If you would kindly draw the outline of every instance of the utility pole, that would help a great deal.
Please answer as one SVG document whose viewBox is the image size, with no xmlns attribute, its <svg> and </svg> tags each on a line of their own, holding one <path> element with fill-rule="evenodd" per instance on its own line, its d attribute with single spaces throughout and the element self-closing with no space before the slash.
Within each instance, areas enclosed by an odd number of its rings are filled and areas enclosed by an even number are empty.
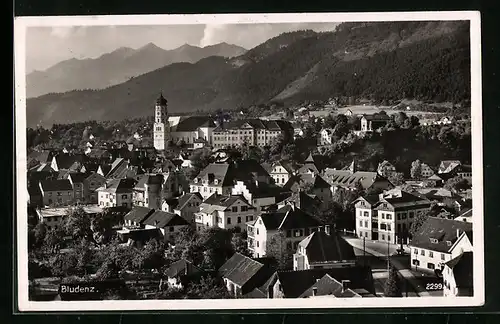
<svg viewBox="0 0 500 324">
<path fill-rule="evenodd" d="M 390 260 L 389 245 L 389 241 L 387 241 L 387 270 L 389 274 L 390 266 Z"/>
<path fill-rule="evenodd" d="M 366 267 L 366 237 L 363 237 L 363 262 Z"/>
</svg>

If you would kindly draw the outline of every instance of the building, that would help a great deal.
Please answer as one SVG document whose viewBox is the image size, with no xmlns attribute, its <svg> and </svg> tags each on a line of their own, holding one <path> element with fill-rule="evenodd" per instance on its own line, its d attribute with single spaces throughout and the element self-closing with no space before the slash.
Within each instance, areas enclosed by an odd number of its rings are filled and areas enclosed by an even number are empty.
<svg viewBox="0 0 500 324">
<path fill-rule="evenodd" d="M 289 204 L 293 204 L 297 207 L 309 214 L 313 215 L 317 214 L 320 210 L 322 205 L 322 201 L 316 196 L 311 194 L 306 193 L 301 190 L 294 193 L 277 204 L 278 209 L 279 209 Z"/>
<path fill-rule="evenodd" d="M 163 211 L 159 210 L 154 210 L 142 223 L 145 229 L 159 229 L 163 237 L 166 242 L 173 242 L 178 233 L 190 226 L 190 223 L 180 216 L 176 214 Z"/>
<path fill-rule="evenodd" d="M 240 146 L 244 144 L 261 147 L 268 146 L 275 142 L 280 136 L 286 139 L 292 137 L 294 131 L 291 123 L 283 120 L 267 120 L 269 121 L 258 119 L 241 119 L 221 124 L 213 130 L 213 147 L 217 148 L 234 147 Z"/>
<path fill-rule="evenodd" d="M 91 172 L 84 180 L 83 185 L 83 190 L 85 197 L 85 201 L 92 204 L 98 204 L 98 200 L 97 189 L 105 184 L 106 180 L 106 178 L 100 174 L 99 174 L 95 172 Z"/>
<path fill-rule="evenodd" d="M 427 179 L 435 174 L 434 170 L 427 164 L 425 163 L 421 163 L 420 168 L 420 177 L 426 179 Z"/>
<path fill-rule="evenodd" d="M 146 174 L 137 176 L 137 182 L 134 187 L 132 193 L 132 199 L 133 205 L 140 206 L 157 209 L 161 209 L 162 190 L 163 180 L 163 175 L 159 174 Z"/>
<path fill-rule="evenodd" d="M 473 296 L 473 251 L 466 251 L 447 262 L 446 262 L 442 273 L 443 277 L 443 297 L 450 297 Z"/>
<path fill-rule="evenodd" d="M 179 197 L 177 206 L 173 207 L 173 212 L 186 220 L 190 223 L 194 223 L 194 215 L 200 210 L 200 206 L 203 201 L 201 194 L 197 193 L 186 193 L 180 197 Z"/>
<path fill-rule="evenodd" d="M 224 263 L 218 270 L 219 276 L 222 277 L 223 281 L 231 295 L 235 297 L 240 297 L 245 295 L 264 284 L 271 277 L 275 270 L 271 264 L 262 259 L 258 260 L 253 259 L 236 252 L 233 256 Z"/>
<path fill-rule="evenodd" d="M 177 160 L 181 161 L 181 167 L 184 168 L 191 168 L 192 166 L 191 160 L 188 158 L 190 157 L 186 155 L 188 154 L 180 153 L 177 159 Z"/>
<path fill-rule="evenodd" d="M 191 149 L 202 147 L 206 145 L 213 145 L 213 132 L 216 127 L 214 120 L 208 116 L 182 116 L 180 117 L 173 117 L 169 118 L 171 138 L 175 144 L 183 142 L 186 148 Z"/>
<path fill-rule="evenodd" d="M 196 267 L 193 263 L 185 259 L 181 259 L 171 264 L 170 265 L 165 272 L 167 279 L 167 283 L 170 288 L 181 289 L 184 287 L 184 282 L 186 282 L 189 277 L 197 275 L 203 272 L 200 268 Z"/>
<path fill-rule="evenodd" d="M 312 298 L 320 296 L 327 298 L 373 297 L 375 293 L 374 284 L 372 273 L 369 267 L 355 266 L 357 267 L 339 268 L 327 268 L 323 269 L 319 268 L 306 270 L 294 271 L 277 271 L 266 281 L 265 286 L 258 288 L 267 295 L 267 298 Z"/>
<path fill-rule="evenodd" d="M 324 164 L 322 160 L 323 157 L 320 155 L 314 155 L 310 153 L 304 162 L 296 172 L 296 174 L 310 174 L 311 172 L 315 174 L 321 174 L 325 168 L 324 169 Z"/>
<path fill-rule="evenodd" d="M 298 245 L 296 252 L 293 257 L 293 271 L 320 268 L 351 267 L 356 265 L 356 256 L 353 247 L 335 231 L 331 232 L 329 226 L 325 224 L 324 231 L 318 231 L 314 232 L 301 241 Z"/>
<path fill-rule="evenodd" d="M 460 214 L 456 217 L 455 216 L 454 220 L 459 221 L 473 223 L 473 215 L 472 208 L 468 209 L 467 209 Z"/>
<path fill-rule="evenodd" d="M 74 194 L 73 187 L 69 179 L 58 179 L 56 180 L 44 180 L 39 182 L 39 186 L 42 197 L 43 203 L 46 206 L 62 206 L 69 205 L 74 203 Z"/>
<path fill-rule="evenodd" d="M 277 234 L 283 235 L 287 249 L 295 250 L 301 240 L 308 236 L 314 231 L 318 231 L 321 225 L 314 217 L 295 206 L 292 203 L 279 209 L 275 212 L 264 213 L 257 217 L 255 221 L 247 223 L 248 247 L 254 257 L 261 257 L 266 256 L 266 252 L 268 248 L 268 243 Z"/>
<path fill-rule="evenodd" d="M 408 239 L 410 227 L 418 215 L 425 213 L 430 209 L 431 201 L 400 190 L 394 190 L 394 191 L 378 195 L 369 195 L 364 197 L 360 197 L 355 201 L 356 231 L 359 238 L 363 237 L 370 240 L 381 241 L 396 244 Z"/>
<path fill-rule="evenodd" d="M 369 132 L 376 131 L 381 128 L 385 126 L 392 120 L 390 116 L 389 116 L 384 112 L 381 112 L 370 115 L 366 114 L 362 115 L 360 122 L 361 122 L 361 131 L 364 132 Z"/>
<path fill-rule="evenodd" d="M 278 161 L 272 164 L 270 175 L 273 179 L 275 184 L 281 186 L 282 186 L 293 176 L 294 172 L 293 168 L 289 162 L 287 161 Z"/>
<path fill-rule="evenodd" d="M 397 171 L 394 165 L 388 161 L 386 160 L 385 160 L 380 163 L 379 164 L 377 168 L 377 173 L 383 177 L 388 178 L 390 177 L 397 172 Z"/>
<path fill-rule="evenodd" d="M 70 173 L 67 178 L 70 182 L 73 188 L 73 192 L 74 200 L 77 203 L 86 203 L 88 202 L 86 198 L 88 196 L 86 192 L 85 191 L 85 180 L 89 175 L 90 174 L 80 173 Z"/>
<path fill-rule="evenodd" d="M 139 206 L 133 206 L 131 210 L 124 216 L 124 229 L 143 228 L 144 228 L 144 223 L 143 225 L 144 220 L 152 214 L 155 210 L 150 208 Z"/>
<path fill-rule="evenodd" d="M 222 195 L 215 193 L 200 204 L 199 208 L 199 212 L 195 213 L 195 217 L 196 229 L 199 231 L 205 228 L 213 227 L 217 227 L 225 229 L 231 229 L 237 227 L 243 230 L 245 229 L 245 223 L 253 220 L 255 215 L 255 209 L 252 205 L 248 203 L 242 195 Z"/>
<path fill-rule="evenodd" d="M 112 179 L 104 183 L 104 185 L 97 189 L 98 195 L 98 203 L 100 207 L 111 207 L 122 206 L 127 208 L 131 208 L 133 204 L 133 189 L 137 181 L 133 179 Z"/>
<path fill-rule="evenodd" d="M 275 204 L 279 201 L 281 196 L 286 192 L 285 189 L 274 184 L 263 182 L 257 180 L 253 181 L 249 180 L 250 181 L 236 181 L 236 182 L 232 189 L 232 195 L 242 195 L 256 210 L 257 213 Z"/>
<path fill-rule="evenodd" d="M 66 207 L 59 207 L 55 208 L 46 208 L 36 209 L 36 211 L 39 222 L 45 224 L 46 228 L 49 230 L 53 229 L 61 225 L 64 220 L 69 214 L 69 209 Z M 86 206 L 82 206 L 84 212 L 90 215 L 95 215 L 103 211 L 99 206 L 89 205 Z"/>
<path fill-rule="evenodd" d="M 429 217 L 425 223 L 424 223 L 410 241 L 409 246 L 411 249 L 411 264 L 416 270 L 423 271 L 428 271 L 443 270 L 445 263 L 457 257 L 464 252 L 472 251 L 472 223 L 442 218 L 433 217 Z"/>
<path fill-rule="evenodd" d="M 271 183 L 272 179 L 260 163 L 254 160 L 239 160 L 222 163 L 211 163 L 196 176 L 190 183 L 190 192 L 199 192 L 204 199 L 210 197 L 214 192 L 222 195 L 230 195 L 236 181 L 255 181 Z"/>
<path fill-rule="evenodd" d="M 329 128 L 324 128 L 319 132 L 318 145 L 322 146 L 327 145 L 333 144 L 332 143 L 333 133 L 333 129 Z"/>
<path fill-rule="evenodd" d="M 445 160 L 441 161 L 437 172 L 439 175 L 450 174 L 455 175 L 453 172 L 455 168 L 456 168 L 461 165 L 461 162 L 458 160 Z"/>
<path fill-rule="evenodd" d="M 161 93 L 160 96 L 157 100 L 155 106 L 155 111 L 153 129 L 153 144 L 156 150 L 160 151 L 164 151 L 168 147 L 168 143 L 170 140 L 170 127 L 168 115 L 168 104 L 166 100 Z"/>
<path fill-rule="evenodd" d="M 328 168 L 323 173 L 323 178 L 330 184 L 333 194 L 339 188 L 350 190 L 362 189 L 365 190 L 372 189 L 387 190 L 393 188 L 394 186 L 388 179 L 380 175 L 376 172 L 343 170 L 339 170 Z"/>
</svg>

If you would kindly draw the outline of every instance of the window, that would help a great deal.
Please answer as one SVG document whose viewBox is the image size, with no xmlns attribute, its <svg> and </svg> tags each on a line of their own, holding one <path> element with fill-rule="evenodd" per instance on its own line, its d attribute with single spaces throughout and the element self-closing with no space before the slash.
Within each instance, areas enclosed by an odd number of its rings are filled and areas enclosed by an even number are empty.
<svg viewBox="0 0 500 324">
<path fill-rule="evenodd" d="M 383 240 L 385 240 L 385 236 L 383 233 L 381 236 L 382 241 Z"/>
<path fill-rule="evenodd" d="M 123 203 L 122 204 L 123 207 L 127 207 L 129 205 L 125 202 Z"/>
<path fill-rule="evenodd" d="M 422 249 L 421 251 L 421 255 L 424 256 L 425 256 L 425 250 Z"/>
<path fill-rule="evenodd" d="M 431 257 L 433 257 L 433 252 L 431 251 L 429 251 L 429 257 L 433 258 Z"/>
<path fill-rule="evenodd" d="M 391 237 L 389 234 L 387 237 L 388 242 L 389 241 L 391 241 Z"/>
<path fill-rule="evenodd" d="M 359 227 L 362 227 L 363 226 L 363 222 L 361 219 L 359 222 Z"/>
<path fill-rule="evenodd" d="M 391 224 L 387 224 L 387 231 L 391 231 Z"/>
<path fill-rule="evenodd" d="M 251 221 L 253 220 L 253 216 L 246 216 L 246 222 Z"/>
<path fill-rule="evenodd" d="M 368 232 L 365 232 L 365 237 L 368 237 Z"/>
<path fill-rule="evenodd" d="M 241 211 L 244 212 L 248 211 L 248 206 L 241 206 Z"/>
<path fill-rule="evenodd" d="M 418 249 L 414 249 L 414 254 L 418 254 Z"/>
<path fill-rule="evenodd" d="M 259 232 L 259 228 L 256 229 L 256 233 L 258 236 Z"/>
<path fill-rule="evenodd" d="M 241 217 L 237 217 L 237 222 L 238 224 L 241 223 Z"/>
<path fill-rule="evenodd" d="M 401 214 L 399 213 L 397 213 L 397 219 L 400 220 L 401 218 Z"/>
<path fill-rule="evenodd" d="M 380 225 L 380 229 L 382 230 L 386 230 L 386 224 L 382 223 Z"/>
<path fill-rule="evenodd" d="M 386 214 L 386 219 L 391 220 L 392 219 L 392 215 L 390 214 Z"/>
<path fill-rule="evenodd" d="M 238 211 L 238 207 L 237 206 L 233 206 L 231 210 L 233 211 L 231 212 L 237 212 Z"/>
<path fill-rule="evenodd" d="M 368 221 L 365 221 L 364 224 L 365 228 L 368 228 Z"/>
<path fill-rule="evenodd" d="M 365 218 L 366 217 L 370 216 L 369 215 L 369 214 L 366 210 L 364 213 Z"/>
<path fill-rule="evenodd" d="M 256 246 L 259 247 L 259 241 L 256 241 Z"/>
<path fill-rule="evenodd" d="M 382 219 L 385 219 L 385 215 L 386 214 L 382 213 L 381 214 Z"/>
<path fill-rule="evenodd" d="M 427 263 L 427 268 L 432 270 L 435 269 L 435 265 L 432 263 Z"/>
<path fill-rule="evenodd" d="M 127 199 L 127 194 L 123 194 L 121 198 L 123 199 Z"/>
<path fill-rule="evenodd" d="M 445 260 L 445 254 L 443 253 L 441 253 L 441 260 Z"/>
</svg>

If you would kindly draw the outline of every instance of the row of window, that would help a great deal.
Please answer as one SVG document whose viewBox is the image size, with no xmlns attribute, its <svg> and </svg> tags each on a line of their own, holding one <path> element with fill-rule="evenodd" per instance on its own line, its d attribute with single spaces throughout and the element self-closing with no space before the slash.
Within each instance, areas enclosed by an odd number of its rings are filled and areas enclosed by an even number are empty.
<svg viewBox="0 0 500 324">
<path fill-rule="evenodd" d="M 58 192 L 57 191 L 56 196 L 63 196 L 64 192 Z M 47 196 L 51 197 L 52 196 L 52 192 L 50 191 L 48 191 L 47 194 Z M 73 192 L 69 191 L 67 192 L 66 192 L 68 196 L 70 196 L 73 194 L 71 193 Z"/>
<path fill-rule="evenodd" d="M 432 251 L 428 251 L 428 257 L 433 258 L 434 256 L 434 252 Z M 420 251 L 420 255 L 423 256 L 425 256 L 425 249 L 421 249 Z M 445 254 L 443 253 L 441 253 L 441 260 L 445 261 Z M 414 254 L 417 255 L 418 255 L 419 251 L 417 248 L 414 248 Z"/>
<path fill-rule="evenodd" d="M 432 270 L 436 269 L 435 268 L 435 264 L 430 262 L 428 262 L 427 265 L 427 269 Z M 413 265 L 418 266 L 416 267 L 420 266 L 420 260 L 414 259 L 413 261 Z"/>
<path fill-rule="evenodd" d="M 107 199 L 113 199 L 116 197 L 112 194 L 106 194 L 108 193 L 101 195 L 101 198 L 105 198 L 104 197 Z M 122 194 L 121 197 L 121 199 L 128 199 L 128 194 Z"/>
</svg>

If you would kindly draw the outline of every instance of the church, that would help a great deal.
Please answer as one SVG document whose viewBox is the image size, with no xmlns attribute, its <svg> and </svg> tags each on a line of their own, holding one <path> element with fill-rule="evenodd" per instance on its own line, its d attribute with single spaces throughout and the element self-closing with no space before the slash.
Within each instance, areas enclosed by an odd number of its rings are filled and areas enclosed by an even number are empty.
<svg viewBox="0 0 500 324">
<path fill-rule="evenodd" d="M 168 111 L 168 102 L 161 93 L 159 97 L 156 101 L 153 129 L 153 140 L 155 149 L 159 151 L 164 151 L 168 146 L 168 142 L 171 141 L 176 144 L 182 141 L 187 148 L 195 148 L 198 146 L 212 146 L 212 135 L 213 131 L 216 127 L 214 120 L 209 116 L 169 116 Z"/>
</svg>

